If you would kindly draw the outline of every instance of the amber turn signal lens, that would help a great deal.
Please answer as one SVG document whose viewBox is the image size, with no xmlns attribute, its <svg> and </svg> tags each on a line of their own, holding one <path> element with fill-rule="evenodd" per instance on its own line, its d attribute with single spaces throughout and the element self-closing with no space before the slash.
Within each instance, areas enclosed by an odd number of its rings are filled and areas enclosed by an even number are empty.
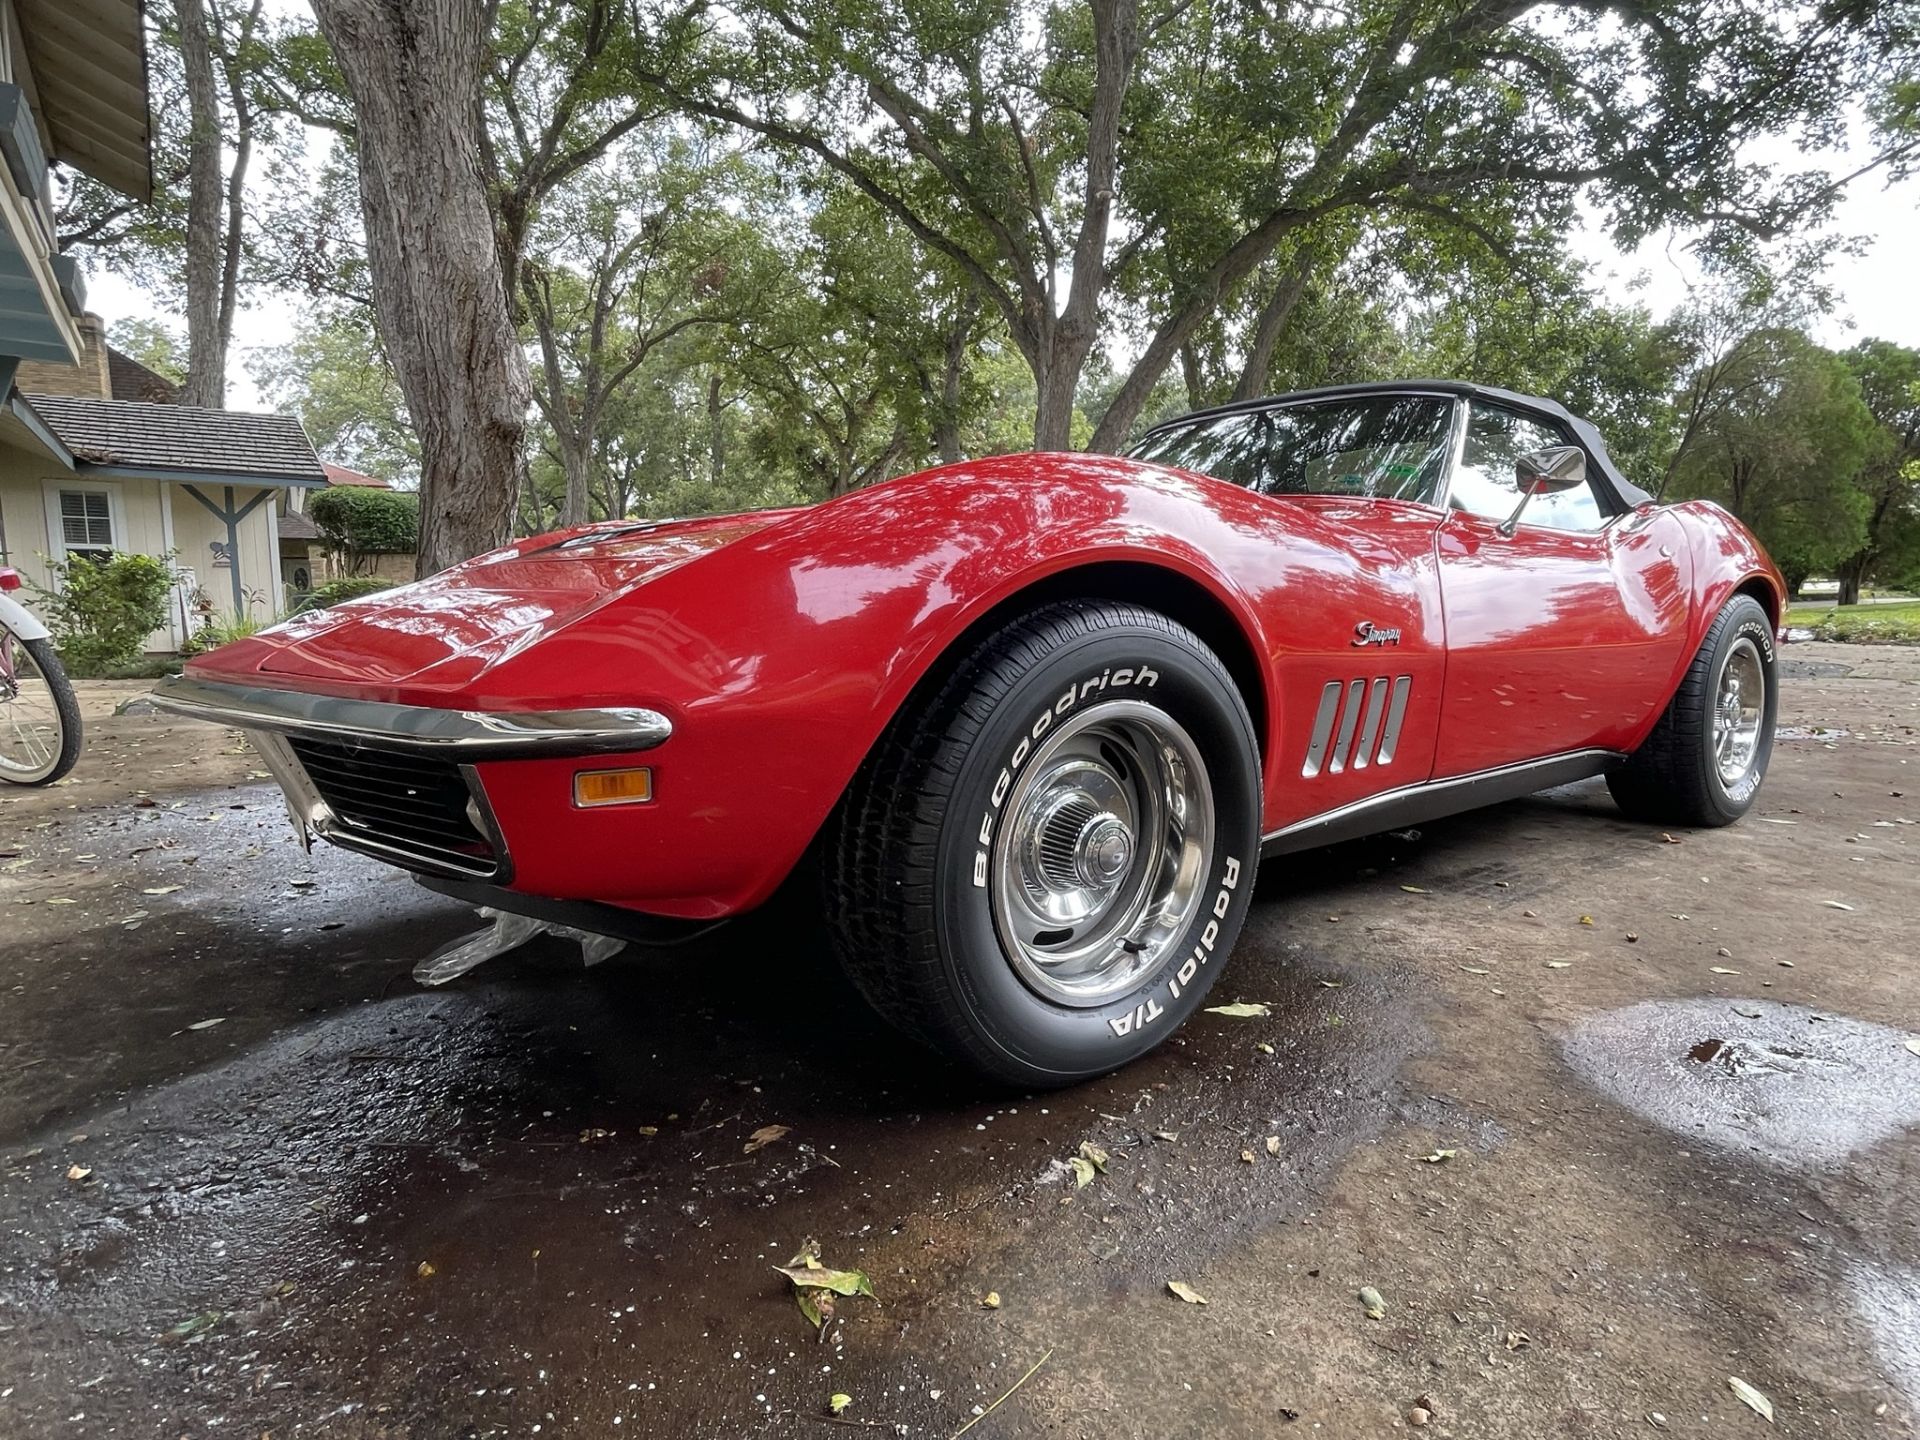
<svg viewBox="0 0 1920 1440">
<path fill-rule="evenodd" d="M 591 807 L 649 802 L 653 797 L 651 769 L 646 768 L 576 772 L 574 779 L 574 801 L 578 807 Z"/>
</svg>

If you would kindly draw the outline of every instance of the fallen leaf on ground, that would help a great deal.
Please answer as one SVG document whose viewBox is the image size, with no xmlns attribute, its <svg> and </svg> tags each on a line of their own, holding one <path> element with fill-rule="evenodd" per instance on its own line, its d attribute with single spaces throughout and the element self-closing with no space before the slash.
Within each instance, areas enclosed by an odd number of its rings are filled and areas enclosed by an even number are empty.
<svg viewBox="0 0 1920 1440">
<path fill-rule="evenodd" d="M 1384 1317 L 1386 1307 L 1384 1299 L 1378 1291 L 1370 1286 L 1363 1286 L 1358 1292 L 1358 1298 L 1367 1317 L 1376 1320 Z"/>
<path fill-rule="evenodd" d="M 1418 886 L 1402 884 L 1400 888 L 1407 893 L 1422 894 L 1426 894 L 1431 893 L 1428 889 Z"/>
<path fill-rule="evenodd" d="M 834 1313 L 832 1297 L 864 1295 L 870 1298 L 877 1298 L 870 1281 L 864 1272 L 856 1270 L 840 1270 L 825 1266 L 820 1262 L 817 1242 L 809 1239 L 786 1266 L 773 1267 L 793 1284 L 798 1307 L 816 1329 L 821 1329 Z"/>
<path fill-rule="evenodd" d="M 1593 926 L 1595 922 L 1591 916 L 1583 914 L 1579 918 L 1578 923 L 1583 926 Z"/>
<path fill-rule="evenodd" d="M 1527 1332 L 1516 1330 L 1508 1330 L 1505 1337 L 1505 1347 L 1511 1352 L 1516 1352 L 1531 1345 L 1531 1339 Z"/>
<path fill-rule="evenodd" d="M 1911 1039 L 1904 1042 L 1904 1048 L 1916 1055 L 1920 1055 L 1920 1039 Z"/>
<path fill-rule="evenodd" d="M 416 1272 L 420 1278 L 432 1278 L 437 1272 L 436 1267 L 429 1261 L 421 1261 L 417 1267 Z"/>
<path fill-rule="evenodd" d="M 789 1133 L 791 1127 L 780 1125 L 768 1125 L 755 1130 L 751 1135 L 743 1148 L 743 1154 L 751 1154 L 780 1139 Z"/>
<path fill-rule="evenodd" d="M 830 1413 L 837 1416 L 843 1413 L 852 1404 L 852 1397 L 845 1393 L 835 1393 L 830 1398 L 828 1405 Z"/>
<path fill-rule="evenodd" d="M 1425 1163 L 1434 1164 L 1443 1163 L 1451 1159 L 1458 1153 L 1456 1149 L 1448 1148 L 1444 1149 L 1437 1149 L 1427 1155 L 1414 1157 Z"/>
<path fill-rule="evenodd" d="M 1096 1169 L 1092 1162 L 1081 1156 L 1069 1157 L 1068 1163 L 1074 1176 L 1075 1190 L 1084 1188 L 1093 1181 L 1097 1173 Z"/>
<path fill-rule="evenodd" d="M 1774 1407 L 1765 1395 L 1740 1377 L 1729 1377 L 1727 1384 L 1730 1390 L 1739 1400 L 1771 1423 L 1774 1419 Z"/>
<path fill-rule="evenodd" d="M 1232 1018 L 1260 1018 L 1269 1016 L 1272 1012 L 1267 1004 L 1255 1002 L 1236 1002 L 1207 1008 L 1207 1013 L 1218 1014 Z"/>
<path fill-rule="evenodd" d="M 1711 966 L 1710 973 L 1725 975 L 1739 975 L 1741 972 L 1736 969 L 1722 966 Z"/>
<path fill-rule="evenodd" d="M 1082 1141 L 1078 1149 L 1078 1154 L 1086 1159 L 1102 1174 L 1106 1173 L 1110 1157 L 1108 1152 L 1092 1141 Z"/>
<path fill-rule="evenodd" d="M 1256 1158 L 1254 1152 L 1250 1149 L 1243 1149 L 1240 1153 L 1240 1160 L 1244 1163 L 1253 1164 Z"/>
<path fill-rule="evenodd" d="M 1153 1138 L 1170 1143 L 1177 1142 L 1179 1137 L 1178 1132 L 1160 1130 L 1152 1132 Z"/>
<path fill-rule="evenodd" d="M 1272 1055 L 1276 1053 L 1274 1046 L 1267 1042 L 1257 1042 L 1256 1049 L 1263 1054 Z"/>
<path fill-rule="evenodd" d="M 1265 1148 L 1268 1155 L 1277 1158 L 1281 1152 L 1281 1143 L 1279 1135 L 1269 1135 L 1265 1141 Z"/>
<path fill-rule="evenodd" d="M 50 906 L 57 905 L 69 905 L 76 904 L 77 901 L 69 897 L 53 897 L 44 902 Z"/>
<path fill-rule="evenodd" d="M 1662 832 L 1662 839 L 1664 843 L 1677 845 L 1683 843 L 1681 839 L 1667 832 Z"/>
<path fill-rule="evenodd" d="M 1002 1303 L 1000 1294 L 996 1291 L 991 1291 L 982 1297 L 980 1303 L 982 1308 L 991 1309 L 999 1309 Z"/>
<path fill-rule="evenodd" d="M 597 1127 L 592 1127 L 581 1130 L 578 1141 L 582 1144 L 593 1144 L 612 1138 L 615 1132 L 609 1129 Z"/>
<path fill-rule="evenodd" d="M 1831 900 L 1821 902 L 1824 906 L 1844 911 L 1852 911 L 1855 907 L 1847 903 Z"/>
<path fill-rule="evenodd" d="M 143 894 L 151 896 L 161 896 L 176 892 L 185 888 L 181 885 L 168 885 L 163 886 L 147 888 L 142 891 Z"/>
<path fill-rule="evenodd" d="M 1462 965 L 1458 967 L 1469 974 L 1484 976 L 1491 973 L 1488 969 L 1471 966 Z"/>
<path fill-rule="evenodd" d="M 185 1028 L 190 1031 L 202 1031 L 210 1029 L 224 1023 L 226 1017 L 215 1017 L 192 1023 Z"/>
<path fill-rule="evenodd" d="M 168 1329 L 161 1337 L 164 1342 L 179 1344 L 196 1340 L 216 1327 L 224 1317 L 223 1312 L 209 1311 L 194 1316 Z"/>
<path fill-rule="evenodd" d="M 1201 1295 L 1191 1287 L 1183 1282 L 1175 1280 L 1171 1280 L 1167 1282 L 1167 1289 L 1176 1297 L 1189 1304 L 1205 1305 L 1209 1303 L 1206 1298 Z"/>
<path fill-rule="evenodd" d="M 1344 982 L 1333 980 L 1320 979 L 1316 983 L 1324 988 L 1335 989 L 1343 987 Z"/>
<path fill-rule="evenodd" d="M 1573 962 L 1561 960 L 1545 962 L 1547 968 L 1559 969 L 1564 968 L 1570 968 Z"/>
<path fill-rule="evenodd" d="M 76 1183 L 83 1182 L 93 1174 L 92 1168 L 76 1164 L 70 1165 L 66 1178 L 71 1182 Z"/>
</svg>

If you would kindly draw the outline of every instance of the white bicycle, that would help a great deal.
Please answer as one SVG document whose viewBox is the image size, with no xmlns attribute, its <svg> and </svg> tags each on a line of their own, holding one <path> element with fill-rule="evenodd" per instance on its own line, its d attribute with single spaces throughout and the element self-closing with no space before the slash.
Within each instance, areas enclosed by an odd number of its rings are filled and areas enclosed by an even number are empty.
<svg viewBox="0 0 1920 1440">
<path fill-rule="evenodd" d="M 59 661 L 48 630 L 12 595 L 22 584 L 16 570 L 0 566 L 0 781 L 23 785 L 48 785 L 64 776 L 78 760 L 82 741 L 81 719 L 74 690 Z"/>
</svg>

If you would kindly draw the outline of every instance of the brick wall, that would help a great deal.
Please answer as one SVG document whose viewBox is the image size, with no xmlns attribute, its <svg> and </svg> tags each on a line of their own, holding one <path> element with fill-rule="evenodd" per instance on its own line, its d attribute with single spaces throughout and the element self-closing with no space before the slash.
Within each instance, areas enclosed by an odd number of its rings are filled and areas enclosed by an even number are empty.
<svg viewBox="0 0 1920 1440">
<path fill-rule="evenodd" d="M 80 317 L 77 322 L 83 349 L 82 361 L 78 366 L 41 361 L 21 360 L 14 381 L 19 390 L 30 393 L 46 393 L 95 398 L 111 398 L 111 383 L 109 375 L 104 321 L 100 316 L 89 313 Z"/>
</svg>

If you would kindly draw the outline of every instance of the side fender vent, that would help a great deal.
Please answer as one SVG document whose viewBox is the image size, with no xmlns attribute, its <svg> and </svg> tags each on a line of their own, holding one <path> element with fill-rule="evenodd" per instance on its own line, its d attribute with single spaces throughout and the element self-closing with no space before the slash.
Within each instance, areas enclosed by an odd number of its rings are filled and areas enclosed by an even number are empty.
<svg viewBox="0 0 1920 1440">
<path fill-rule="evenodd" d="M 1313 778 L 1324 772 L 1334 774 L 1393 763 L 1411 687 L 1411 675 L 1393 677 L 1380 676 L 1328 681 L 1322 690 L 1302 771 L 1303 778 Z"/>
</svg>

